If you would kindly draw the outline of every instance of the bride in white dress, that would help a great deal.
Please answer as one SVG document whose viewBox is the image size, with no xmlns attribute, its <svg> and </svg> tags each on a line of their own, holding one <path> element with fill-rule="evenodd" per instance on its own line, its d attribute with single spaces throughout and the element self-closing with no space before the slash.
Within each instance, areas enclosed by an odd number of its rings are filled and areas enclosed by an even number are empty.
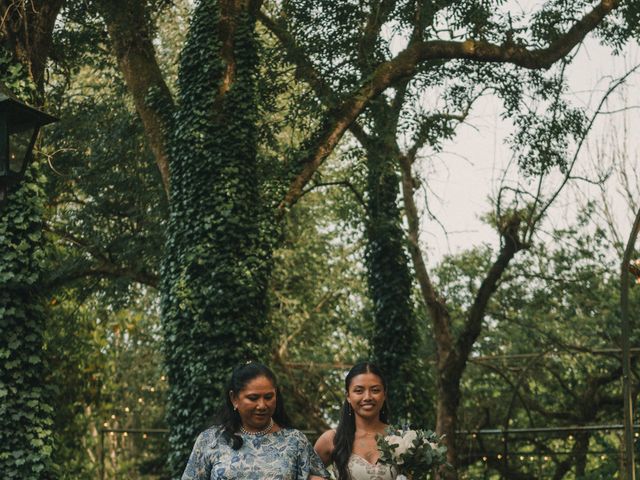
<svg viewBox="0 0 640 480">
<path fill-rule="evenodd" d="M 337 480 L 394 480 L 396 476 L 391 467 L 378 463 L 379 457 L 376 440 L 376 435 L 384 435 L 388 424 L 388 409 L 386 403 L 386 383 L 382 374 L 376 366 L 367 362 L 363 362 L 355 365 L 348 373 L 345 380 L 346 399 L 342 407 L 341 416 L 337 429 L 324 432 L 318 439 L 315 445 L 315 450 L 326 465 L 333 464 Z"/>
</svg>

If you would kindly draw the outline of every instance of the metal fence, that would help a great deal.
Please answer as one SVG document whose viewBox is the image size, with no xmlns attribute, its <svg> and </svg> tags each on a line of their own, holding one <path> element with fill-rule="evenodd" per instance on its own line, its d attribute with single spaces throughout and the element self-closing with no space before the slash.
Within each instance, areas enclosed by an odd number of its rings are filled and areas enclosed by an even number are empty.
<svg viewBox="0 0 640 480">
<path fill-rule="evenodd" d="M 459 458 L 462 466 L 461 479 L 507 479 L 514 470 L 529 474 L 533 478 L 550 478 L 561 463 L 575 454 L 573 447 L 579 436 L 588 436 L 590 440 L 589 448 L 585 452 L 591 464 L 598 464 L 603 473 L 601 477 L 595 476 L 589 478 L 611 479 L 606 472 L 618 470 L 622 460 L 622 435 L 624 428 L 621 424 L 584 426 L 469 430 L 457 432 L 460 437 Z M 100 432 L 100 480 L 126 478 L 153 480 L 163 480 L 163 459 L 161 453 L 167 450 L 167 429 L 149 428 L 145 429 L 103 428 Z M 317 436 L 317 432 L 303 431 L 313 441 Z M 569 470 L 566 478 L 575 478 Z M 635 431 L 640 430 L 640 425 L 635 425 Z"/>
</svg>

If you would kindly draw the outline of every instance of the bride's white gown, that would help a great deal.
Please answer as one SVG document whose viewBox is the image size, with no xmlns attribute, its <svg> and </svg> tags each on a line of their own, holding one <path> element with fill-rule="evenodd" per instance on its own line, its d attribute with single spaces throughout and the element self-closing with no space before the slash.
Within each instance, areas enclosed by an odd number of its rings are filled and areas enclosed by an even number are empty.
<svg viewBox="0 0 640 480">
<path fill-rule="evenodd" d="M 396 477 L 390 466 L 378 463 L 372 464 L 365 459 L 355 454 L 352 454 L 349 460 L 348 466 L 352 480 L 394 480 Z"/>
</svg>

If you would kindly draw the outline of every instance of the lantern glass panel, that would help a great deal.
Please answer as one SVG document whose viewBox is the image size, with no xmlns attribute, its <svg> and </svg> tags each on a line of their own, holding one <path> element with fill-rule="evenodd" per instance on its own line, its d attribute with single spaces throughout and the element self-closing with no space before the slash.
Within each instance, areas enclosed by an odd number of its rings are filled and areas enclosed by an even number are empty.
<svg viewBox="0 0 640 480">
<path fill-rule="evenodd" d="M 34 131 L 33 129 L 27 129 L 10 134 L 9 139 L 9 168 L 12 173 L 17 174 L 22 172 L 28 157 L 30 147 Z"/>
</svg>

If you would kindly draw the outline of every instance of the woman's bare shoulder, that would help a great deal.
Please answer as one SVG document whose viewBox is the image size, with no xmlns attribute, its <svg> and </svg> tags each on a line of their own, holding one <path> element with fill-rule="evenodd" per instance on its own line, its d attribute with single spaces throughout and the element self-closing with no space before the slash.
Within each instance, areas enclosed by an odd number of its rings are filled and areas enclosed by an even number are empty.
<svg viewBox="0 0 640 480">
<path fill-rule="evenodd" d="M 325 464 L 329 463 L 334 447 L 334 440 L 336 432 L 334 429 L 326 431 L 320 435 L 315 444 L 314 448 Z"/>
<path fill-rule="evenodd" d="M 321 434 L 318 438 L 317 443 L 318 441 L 327 442 L 333 443 L 336 433 L 336 429 L 329 429 Z"/>
</svg>

